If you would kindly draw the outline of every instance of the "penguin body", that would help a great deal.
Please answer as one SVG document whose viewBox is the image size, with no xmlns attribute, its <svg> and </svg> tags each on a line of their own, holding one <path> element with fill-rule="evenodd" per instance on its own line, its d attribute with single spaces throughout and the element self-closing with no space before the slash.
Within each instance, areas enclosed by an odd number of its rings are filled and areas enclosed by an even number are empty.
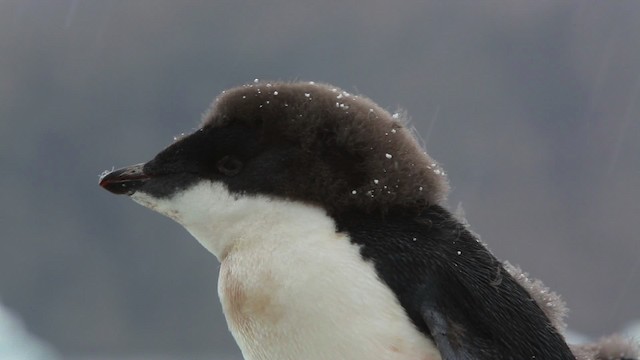
<svg viewBox="0 0 640 360">
<path fill-rule="evenodd" d="M 448 187 L 442 168 L 425 153 L 403 122 L 369 100 L 327 85 L 308 83 L 255 83 L 226 91 L 217 99 L 198 130 L 172 144 L 147 163 L 116 170 L 101 178 L 100 185 L 115 193 L 130 195 L 134 200 L 177 221 L 221 261 L 219 293 L 230 330 L 247 360 L 330 359 L 417 359 L 423 360 L 480 359 L 575 359 L 556 326 L 534 298 L 477 239 L 467 228 L 443 207 Z"/>
<path fill-rule="evenodd" d="M 342 359 L 438 360 L 440 356 L 432 341 L 413 326 L 391 289 L 379 280 L 372 262 L 362 260 L 359 246 L 350 241 L 349 235 L 336 231 L 336 224 L 320 207 L 262 196 L 238 197 L 219 184 L 200 183 L 163 202 L 140 191 L 131 195 L 134 200 L 178 221 L 206 248 L 218 257 L 221 263 L 218 285 L 218 292 L 229 328 L 247 360 Z"/>
</svg>

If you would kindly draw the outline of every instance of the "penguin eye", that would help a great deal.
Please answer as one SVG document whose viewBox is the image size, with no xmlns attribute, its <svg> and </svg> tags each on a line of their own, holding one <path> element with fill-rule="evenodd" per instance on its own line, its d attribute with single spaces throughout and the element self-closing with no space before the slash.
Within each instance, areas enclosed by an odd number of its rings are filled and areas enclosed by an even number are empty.
<svg viewBox="0 0 640 360">
<path fill-rule="evenodd" d="M 228 176 L 232 176 L 237 175 L 241 170 L 244 164 L 240 160 L 232 156 L 225 156 L 217 162 L 217 169 L 223 174 Z"/>
</svg>

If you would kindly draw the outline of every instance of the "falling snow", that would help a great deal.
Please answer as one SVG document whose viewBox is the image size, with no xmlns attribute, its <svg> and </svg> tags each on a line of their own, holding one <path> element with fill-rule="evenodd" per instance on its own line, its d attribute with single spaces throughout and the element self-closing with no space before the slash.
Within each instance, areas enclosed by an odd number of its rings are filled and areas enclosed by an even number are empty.
<svg viewBox="0 0 640 360">
<path fill-rule="evenodd" d="M 113 166 L 111 170 L 105 170 L 99 175 L 99 179 L 102 180 L 102 178 L 103 178 L 107 175 L 115 170 L 115 166 L 114 168 Z"/>
</svg>

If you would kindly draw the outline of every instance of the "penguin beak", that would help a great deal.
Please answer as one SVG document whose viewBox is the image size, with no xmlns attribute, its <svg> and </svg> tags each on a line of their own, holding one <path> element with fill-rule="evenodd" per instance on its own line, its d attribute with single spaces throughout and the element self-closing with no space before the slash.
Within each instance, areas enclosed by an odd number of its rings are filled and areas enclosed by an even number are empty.
<svg viewBox="0 0 640 360">
<path fill-rule="evenodd" d="M 144 173 L 144 163 L 134 165 L 118 169 L 101 175 L 99 182 L 99 185 L 105 189 L 115 194 L 121 194 L 132 195 L 138 189 L 144 185 L 150 178 L 150 176 Z"/>
</svg>

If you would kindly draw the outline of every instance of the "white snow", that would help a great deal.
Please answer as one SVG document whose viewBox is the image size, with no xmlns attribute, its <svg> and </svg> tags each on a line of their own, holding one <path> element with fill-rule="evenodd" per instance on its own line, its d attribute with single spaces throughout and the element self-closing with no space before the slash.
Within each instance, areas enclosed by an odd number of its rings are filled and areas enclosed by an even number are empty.
<svg viewBox="0 0 640 360">
<path fill-rule="evenodd" d="M 47 344 L 29 334 L 23 322 L 14 314 L 0 305 L 0 359 L 33 360 L 51 360 L 56 359 L 59 357 L 52 348 Z"/>
<path fill-rule="evenodd" d="M 114 168 L 113 166 L 111 170 L 106 170 L 102 171 L 100 175 L 99 174 L 99 179 L 101 180 L 107 175 L 115 170 L 115 166 Z"/>
</svg>

